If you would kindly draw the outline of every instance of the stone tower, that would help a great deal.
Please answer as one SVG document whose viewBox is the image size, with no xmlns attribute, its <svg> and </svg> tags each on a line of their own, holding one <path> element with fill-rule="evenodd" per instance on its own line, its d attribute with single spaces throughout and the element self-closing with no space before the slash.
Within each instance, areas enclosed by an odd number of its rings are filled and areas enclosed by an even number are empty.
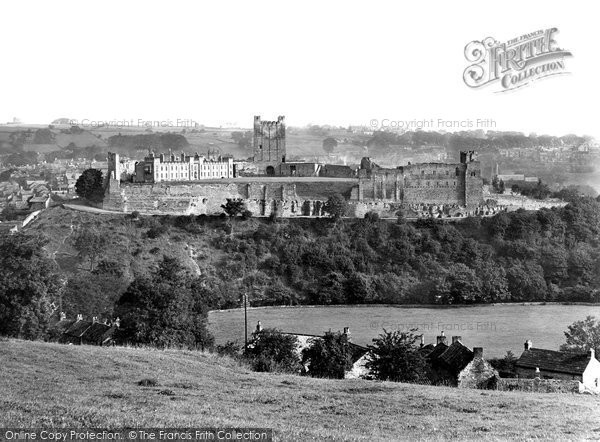
<svg viewBox="0 0 600 442">
<path fill-rule="evenodd" d="M 460 163 L 464 164 L 464 179 L 465 191 L 464 189 L 465 206 L 470 207 L 475 207 L 483 203 L 483 196 L 482 189 L 483 181 L 481 175 L 481 163 L 476 159 L 476 155 L 474 151 L 460 151 Z"/>
<path fill-rule="evenodd" d="M 119 180 L 121 179 L 121 175 L 120 164 L 119 154 L 111 152 L 108 152 L 108 179 Z"/>
<path fill-rule="evenodd" d="M 275 166 L 285 161 L 286 153 L 285 117 L 280 115 L 276 121 L 262 121 L 260 116 L 254 116 L 254 133 L 253 138 L 254 162 L 259 166 L 259 172 L 272 176 L 275 172 Z"/>
</svg>

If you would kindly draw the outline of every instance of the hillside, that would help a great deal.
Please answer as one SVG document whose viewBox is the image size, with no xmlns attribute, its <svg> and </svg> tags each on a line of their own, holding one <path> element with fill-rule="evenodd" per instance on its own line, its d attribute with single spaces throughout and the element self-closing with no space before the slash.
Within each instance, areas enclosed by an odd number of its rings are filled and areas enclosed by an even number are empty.
<svg viewBox="0 0 600 442">
<path fill-rule="evenodd" d="M 527 439 L 568 440 L 597 439 L 600 435 L 600 398 L 586 395 L 532 394 L 471 390 L 356 380 L 333 381 L 305 378 L 297 376 L 254 373 L 227 358 L 187 351 L 73 346 L 13 340 L 0 341 L 0 360 L 4 361 L 0 378 L 0 427 L 158 427 L 239 426 L 273 428 L 277 440 L 333 439 L 338 440 L 485 440 Z M 139 380 L 154 378 L 159 384 L 153 387 L 138 386 Z"/>
<path fill-rule="evenodd" d="M 209 309 L 225 309 L 239 306 L 242 292 L 251 290 L 251 305 L 338 304 L 459 304 L 546 301 L 573 302 L 599 302 L 600 298 L 600 206 L 596 200 L 583 199 L 561 208 L 503 213 L 488 219 L 468 219 L 461 223 L 449 224 L 420 220 L 415 223 L 380 221 L 375 218 L 334 221 L 326 219 L 269 220 L 197 216 L 144 216 L 134 219 L 124 214 L 93 214 L 55 207 L 45 211 L 25 230 L 45 234 L 51 240 L 45 247 L 69 280 L 64 300 L 67 314 L 99 315 L 110 319 L 114 303 L 132 280 L 155 268 L 164 256 L 177 258 L 204 291 Z M 107 241 L 93 263 L 79 256 L 74 246 L 76 237 L 88 228 Z"/>
</svg>

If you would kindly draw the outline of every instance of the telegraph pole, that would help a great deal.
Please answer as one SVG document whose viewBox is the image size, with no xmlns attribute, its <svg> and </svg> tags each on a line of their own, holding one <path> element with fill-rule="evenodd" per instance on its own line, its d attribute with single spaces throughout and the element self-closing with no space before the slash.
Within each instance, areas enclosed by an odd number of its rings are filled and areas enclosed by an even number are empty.
<svg viewBox="0 0 600 442">
<path fill-rule="evenodd" d="M 245 328 L 244 332 L 245 336 L 245 350 L 247 350 L 248 344 L 248 332 L 247 313 L 247 294 L 245 290 L 244 292 L 244 320 Z"/>
</svg>

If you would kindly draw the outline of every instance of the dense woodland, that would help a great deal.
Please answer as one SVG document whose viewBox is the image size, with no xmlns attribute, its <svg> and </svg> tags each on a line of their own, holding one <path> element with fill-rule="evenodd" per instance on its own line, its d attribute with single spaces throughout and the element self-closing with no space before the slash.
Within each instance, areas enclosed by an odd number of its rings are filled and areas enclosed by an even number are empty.
<svg viewBox="0 0 600 442">
<path fill-rule="evenodd" d="M 590 198 L 575 198 L 567 207 L 497 214 L 491 218 L 469 218 L 455 224 L 423 219 L 417 222 L 379 220 L 375 214 L 369 214 L 363 219 L 255 219 L 248 215 L 232 217 L 181 216 L 143 217 L 136 214 L 113 218 L 107 225 L 94 216 L 98 225 L 81 230 L 70 239 L 79 252 L 78 271 L 66 273 L 60 270 L 44 248 L 48 240 L 33 232 L 0 236 L 0 267 L 5 270 L 0 276 L 0 334 L 40 337 L 46 332 L 50 302 L 58 305 L 71 316 L 81 312 L 84 316 L 121 317 L 129 334 L 122 338 L 130 342 L 158 342 L 165 346 L 180 342 L 207 346 L 211 341 L 205 329 L 205 314 L 210 309 L 240 307 L 242 293 L 247 293 L 251 305 L 330 304 L 457 304 L 538 301 L 600 302 L 600 202 Z M 172 256 L 173 244 L 190 243 L 193 239 L 203 242 L 207 252 L 196 260 L 201 264 L 201 272 L 196 274 Z M 119 229 L 130 232 L 138 241 L 116 253 L 108 251 L 120 245 L 107 240 Z M 153 257 L 154 264 L 132 271 L 133 265 Z M 153 246 L 146 253 L 134 244 Z"/>
</svg>

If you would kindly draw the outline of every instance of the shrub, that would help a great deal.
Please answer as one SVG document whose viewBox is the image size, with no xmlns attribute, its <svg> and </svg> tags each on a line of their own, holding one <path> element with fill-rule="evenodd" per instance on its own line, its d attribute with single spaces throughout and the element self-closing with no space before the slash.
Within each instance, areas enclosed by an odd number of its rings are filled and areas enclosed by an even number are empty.
<svg viewBox="0 0 600 442">
<path fill-rule="evenodd" d="M 228 341 L 224 344 L 215 346 L 215 350 L 219 356 L 227 356 L 235 358 L 239 357 L 241 353 L 242 347 L 238 344 L 232 341 Z"/>
<path fill-rule="evenodd" d="M 159 238 L 161 236 L 169 230 L 167 223 L 153 227 L 151 227 L 146 233 L 147 237 L 153 239 Z"/>
<path fill-rule="evenodd" d="M 264 372 L 276 372 L 299 373 L 301 366 L 299 356 L 297 352 L 298 341 L 296 336 L 284 334 L 280 331 L 276 329 L 265 329 L 255 334 L 244 355 L 249 359 L 254 370 Z"/>
<path fill-rule="evenodd" d="M 307 369 L 309 376 L 318 377 L 338 379 L 343 379 L 346 371 L 352 367 L 352 352 L 346 335 L 338 332 L 334 333 L 330 331 L 326 333 L 324 337 L 311 339 L 309 347 L 304 349 L 302 353 L 302 363 Z"/>
<path fill-rule="evenodd" d="M 403 332 L 397 331 L 389 332 L 384 329 L 383 333 L 373 340 L 374 345 L 369 345 L 370 359 L 366 365 L 375 379 L 402 382 L 423 382 L 426 378 L 426 369 L 427 365 L 425 359 L 417 347 L 416 342 L 419 337 L 413 333 L 414 329 L 408 332 Z"/>
</svg>

